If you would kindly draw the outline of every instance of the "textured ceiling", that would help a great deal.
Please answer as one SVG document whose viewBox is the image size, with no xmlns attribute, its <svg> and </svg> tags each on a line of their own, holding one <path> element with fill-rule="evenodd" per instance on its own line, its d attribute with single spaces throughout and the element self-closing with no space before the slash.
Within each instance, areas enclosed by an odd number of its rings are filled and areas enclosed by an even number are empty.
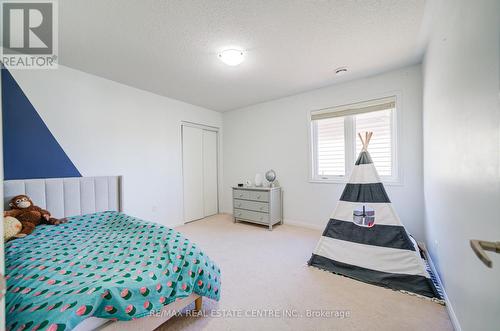
<svg viewBox="0 0 500 331">
<path fill-rule="evenodd" d="M 424 52 L 420 40 L 425 0 L 367 0 L 361 1 L 343 0 L 172 0 L 59 0 L 59 52 L 61 64 L 155 93 L 218 111 L 226 111 L 355 78 L 418 62 Z M 228 67 L 218 60 L 216 54 L 220 49 L 232 45 L 247 49 L 246 61 L 236 67 Z M 335 77 L 334 68 L 347 65 L 349 73 L 341 77 Z"/>
</svg>

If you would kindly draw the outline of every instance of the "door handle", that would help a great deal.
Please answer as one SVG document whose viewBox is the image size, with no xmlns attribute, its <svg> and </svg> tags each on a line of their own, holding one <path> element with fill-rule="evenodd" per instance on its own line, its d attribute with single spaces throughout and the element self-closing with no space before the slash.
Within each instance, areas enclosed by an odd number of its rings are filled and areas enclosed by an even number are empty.
<svg viewBox="0 0 500 331">
<path fill-rule="evenodd" d="M 492 262 L 490 258 L 488 256 L 485 251 L 491 251 L 493 252 L 500 253 L 500 242 L 493 242 L 478 240 L 470 240 L 470 243 L 471 247 L 477 256 L 487 267 L 492 268 Z"/>
</svg>

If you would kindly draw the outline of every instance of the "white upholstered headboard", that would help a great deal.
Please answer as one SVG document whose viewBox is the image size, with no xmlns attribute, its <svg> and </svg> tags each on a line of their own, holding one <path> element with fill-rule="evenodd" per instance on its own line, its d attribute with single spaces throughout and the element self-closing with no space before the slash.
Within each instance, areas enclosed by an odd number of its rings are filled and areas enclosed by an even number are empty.
<svg viewBox="0 0 500 331">
<path fill-rule="evenodd" d="M 121 192 L 122 186 L 122 176 L 103 176 L 101 177 L 86 177 L 64 178 L 13 180 L 4 181 L 4 204 L 5 210 L 11 209 L 7 206 L 11 198 L 17 195 L 24 194 L 29 196 L 33 200 L 34 204 L 49 211 L 53 217 L 58 218 L 81 215 L 97 212 L 112 210 L 113 211 L 122 211 L 122 196 Z"/>
</svg>

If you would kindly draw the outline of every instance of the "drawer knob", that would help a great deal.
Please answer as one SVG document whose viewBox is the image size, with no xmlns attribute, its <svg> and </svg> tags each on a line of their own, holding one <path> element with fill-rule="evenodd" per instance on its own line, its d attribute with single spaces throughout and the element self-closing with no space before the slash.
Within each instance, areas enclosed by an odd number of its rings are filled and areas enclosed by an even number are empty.
<svg viewBox="0 0 500 331">
<path fill-rule="evenodd" d="M 239 194 L 240 197 L 243 197 L 243 194 Z"/>
<path fill-rule="evenodd" d="M 239 204 L 236 206 L 240 207 L 241 205 L 241 203 L 237 203 Z"/>
<path fill-rule="evenodd" d="M 257 199 L 260 199 L 261 197 L 261 195 L 257 195 Z"/>
<path fill-rule="evenodd" d="M 238 216 L 241 216 L 242 214 L 243 213 L 238 213 Z"/>
</svg>

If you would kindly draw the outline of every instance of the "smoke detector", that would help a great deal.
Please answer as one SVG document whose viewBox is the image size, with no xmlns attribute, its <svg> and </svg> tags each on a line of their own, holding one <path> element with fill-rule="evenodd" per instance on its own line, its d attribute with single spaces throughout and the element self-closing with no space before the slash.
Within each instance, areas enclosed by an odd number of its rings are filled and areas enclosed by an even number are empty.
<svg viewBox="0 0 500 331">
<path fill-rule="evenodd" d="M 335 75 L 340 76 L 346 74 L 348 70 L 347 67 L 340 67 L 335 69 Z"/>
</svg>

